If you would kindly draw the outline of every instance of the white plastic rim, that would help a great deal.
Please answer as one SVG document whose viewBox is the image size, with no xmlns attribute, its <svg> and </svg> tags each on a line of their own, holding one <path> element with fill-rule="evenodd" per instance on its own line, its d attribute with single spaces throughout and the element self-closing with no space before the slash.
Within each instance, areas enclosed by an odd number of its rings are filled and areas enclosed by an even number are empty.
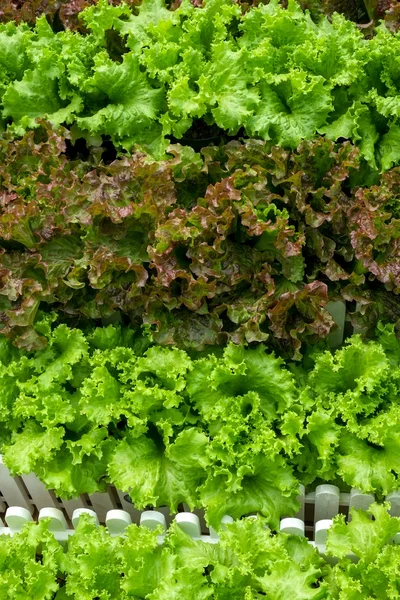
<svg viewBox="0 0 400 600">
<path fill-rule="evenodd" d="M 298 490 L 298 494 L 296 498 L 300 505 L 300 507 L 298 511 L 294 517 L 300 519 L 300 520 L 304 520 L 305 510 L 305 486 L 302 484 L 300 484 Z"/>
<path fill-rule="evenodd" d="M 166 531 L 167 526 L 166 525 L 166 520 L 164 514 L 158 511 L 147 510 L 149 511 L 145 511 L 141 514 L 140 521 L 140 525 L 148 528 L 149 529 L 154 530 L 161 525 L 163 531 Z"/>
<path fill-rule="evenodd" d="M 369 509 L 369 508 L 373 503 L 375 499 L 372 494 L 366 494 L 357 489 L 352 488 L 350 493 L 349 504 L 349 514 L 348 519 L 350 522 L 351 518 L 350 509 L 354 507 L 356 509 L 361 509 L 365 511 Z"/>
<path fill-rule="evenodd" d="M 388 513 L 392 516 L 400 516 L 400 491 L 396 491 L 387 495 L 386 500 L 391 503 L 391 507 Z"/>
<path fill-rule="evenodd" d="M 327 539 L 328 531 L 332 524 L 332 519 L 325 519 L 318 521 L 315 525 L 315 533 L 314 537 L 316 545 L 326 544 Z"/>
<path fill-rule="evenodd" d="M 5 520 L 9 528 L 13 530 L 18 530 L 22 528 L 26 523 L 33 520 L 31 513 L 26 509 L 22 507 L 12 506 L 6 510 Z"/>
<path fill-rule="evenodd" d="M 106 519 L 105 523 L 111 536 L 122 534 L 128 526 L 132 524 L 132 519 L 128 512 L 118 509 L 114 509 L 107 512 Z"/>
<path fill-rule="evenodd" d="M 315 491 L 315 511 L 314 522 L 316 523 L 321 520 L 331 519 L 339 513 L 340 491 L 337 486 L 329 484 L 318 485 Z"/>
<path fill-rule="evenodd" d="M 49 518 L 51 519 L 49 527 L 49 530 L 53 532 L 59 532 L 67 530 L 67 524 L 66 520 L 62 511 L 58 509 L 48 507 L 50 508 L 42 508 L 39 513 L 39 518 L 38 516 L 39 521 L 45 518 Z"/>
<path fill-rule="evenodd" d="M 321 484 L 316 487 L 315 492 L 316 496 L 317 496 L 324 493 L 332 494 L 339 499 L 340 493 L 339 487 L 335 485 L 331 484 Z"/>
<path fill-rule="evenodd" d="M 302 536 L 304 537 L 305 531 L 305 526 L 304 522 L 300 519 L 296 518 L 283 518 L 280 523 L 280 531 L 283 533 Z"/>
<path fill-rule="evenodd" d="M 98 527 L 99 525 L 99 520 L 97 515 L 96 512 L 90 509 L 86 508 L 79 508 L 74 510 L 72 518 L 72 523 L 75 529 L 78 526 L 79 520 L 82 514 L 88 514 L 95 519 L 95 523 Z"/>
<path fill-rule="evenodd" d="M 184 532 L 192 537 L 201 537 L 201 532 L 200 521 L 198 516 L 194 514 L 186 512 L 183 512 L 176 515 L 175 519 L 178 525 Z"/>
</svg>

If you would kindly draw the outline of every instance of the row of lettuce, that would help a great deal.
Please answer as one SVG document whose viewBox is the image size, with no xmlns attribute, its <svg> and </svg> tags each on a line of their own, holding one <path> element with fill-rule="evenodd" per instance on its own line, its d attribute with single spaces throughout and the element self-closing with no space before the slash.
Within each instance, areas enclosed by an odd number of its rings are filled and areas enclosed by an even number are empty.
<svg viewBox="0 0 400 600">
<path fill-rule="evenodd" d="M 201 118 L 233 136 L 240 131 L 281 146 L 295 148 L 303 140 L 323 134 L 334 140 L 351 139 L 371 169 L 386 170 L 398 162 L 400 140 L 397 60 L 400 50 L 400 38 L 382 24 L 372 38 L 366 39 L 355 24 L 335 12 L 331 18 L 323 16 L 315 22 L 294 0 L 288 0 L 286 8 L 277 0 L 242 11 L 240 4 L 229 0 L 205 0 L 200 7 L 184 0 L 173 11 L 161 0 L 144 0 L 137 9 L 121 4 L 113 7 L 107 0 L 97 2 L 79 14 L 88 31 L 84 34 L 70 30 L 54 31 L 44 16 L 37 20 L 33 29 L 25 22 L 0 24 L 0 97 L 2 126 L 18 134 L 34 126 L 37 117 L 47 117 L 55 125 L 66 123 L 80 130 L 87 138 L 108 134 L 116 145 L 131 150 L 137 143 L 158 158 L 163 157 L 171 136 L 179 139 L 186 136 L 193 123 Z"/>
<path fill-rule="evenodd" d="M 237 344 L 263 342 L 282 355 L 300 359 L 305 346 L 326 338 L 335 325 L 326 307 L 328 301 L 344 300 L 354 328 L 372 337 L 379 319 L 399 326 L 400 250 L 399 167 L 382 174 L 366 173 L 359 151 L 347 141 L 338 145 L 322 137 L 289 151 L 255 139 L 206 147 L 197 153 L 190 146 L 171 145 L 167 159 L 157 161 L 140 152 L 118 157 L 106 143 L 96 148 L 74 138 L 66 128 L 54 129 L 44 121 L 39 128 L 19 138 L 4 133 L 0 141 L 0 239 L 0 300 L 1 330 L 19 346 L 30 349 L 44 347 L 46 340 L 35 326 L 39 310 L 56 310 L 61 321 L 81 326 L 116 319 L 126 325 L 144 326 L 157 342 L 195 351 L 232 341 Z"/>
<path fill-rule="evenodd" d="M 309 485 L 324 481 L 338 483 L 343 491 L 352 487 L 376 494 L 378 500 L 400 487 L 400 419 L 399 400 L 400 378 L 400 345 L 390 325 L 379 327 L 376 341 L 365 342 L 356 334 L 334 353 L 310 347 L 302 363 L 282 361 L 260 344 L 250 348 L 231 344 L 223 349 L 190 355 L 181 349 L 158 346 L 132 329 L 109 326 L 84 332 L 61 325 L 53 328 L 47 316 L 38 326 L 49 341 L 45 349 L 32 352 L 17 349 L 1 338 L 0 389 L 1 450 L 6 464 L 14 474 L 36 473 L 48 488 L 65 498 L 104 490 L 110 483 L 129 494 L 136 508 L 167 506 L 175 513 L 181 503 L 205 509 L 208 523 L 218 528 L 225 513 L 237 518 L 254 512 L 264 515 L 275 529 L 282 515 L 296 513 L 299 483 Z"/>
<path fill-rule="evenodd" d="M 342 14 L 348 19 L 358 24 L 366 36 L 372 36 L 374 28 L 380 20 L 384 21 L 386 27 L 393 31 L 397 31 L 400 26 L 400 3 L 396 0 L 299 0 L 299 5 L 304 9 L 308 9 L 314 21 L 318 21 L 322 14 L 331 17 L 335 11 Z M 44 15 L 54 31 L 59 31 L 66 28 L 86 32 L 85 24 L 79 16 L 84 9 L 97 3 L 97 0 L 48 0 L 42 3 L 35 0 L 21 0 L 17 2 L 10 2 L 6 0 L 0 0 L 0 22 L 13 21 L 18 22 L 23 21 L 33 25 L 38 17 Z M 269 0 L 251 1 L 240 0 L 239 3 L 243 12 L 247 11 L 252 5 L 267 4 Z M 140 4 L 140 0 L 109 0 L 109 4 L 116 5 L 124 3 L 134 10 Z M 179 0 L 165 2 L 173 10 L 179 7 L 181 1 Z M 197 7 L 202 7 L 202 0 L 197 0 L 193 5 Z"/>
<path fill-rule="evenodd" d="M 353 510 L 351 523 L 345 524 L 343 517 L 338 517 L 328 532 L 327 561 L 303 538 L 272 533 L 261 519 L 246 519 L 228 525 L 216 545 L 194 540 L 175 525 L 171 527 L 162 545 L 158 544 L 157 533 L 134 525 L 129 526 L 124 536 L 110 537 L 104 527 L 96 527 L 87 515 L 83 515 L 74 534 L 70 537 L 65 552 L 50 532 L 46 521 L 26 525 L 22 532 L 10 537 L 0 535 L 0 592 L 10 600 L 25 598 L 40 600 L 66 600 L 70 598 L 89 600 L 95 598 L 165 600 L 180 598 L 187 600 L 239 600 L 263 597 L 269 600 L 285 600 L 289 598 L 299 600 L 363 600 L 367 598 L 393 599 L 398 597 L 398 566 L 400 559 L 400 546 L 391 544 L 392 537 L 400 532 L 400 519 L 389 515 L 384 505 L 373 505 L 368 513 Z"/>
</svg>

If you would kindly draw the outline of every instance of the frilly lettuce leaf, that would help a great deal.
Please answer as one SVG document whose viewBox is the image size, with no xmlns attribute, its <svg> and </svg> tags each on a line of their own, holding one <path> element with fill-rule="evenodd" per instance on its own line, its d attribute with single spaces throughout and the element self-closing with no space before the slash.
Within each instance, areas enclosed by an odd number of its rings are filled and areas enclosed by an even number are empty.
<svg viewBox="0 0 400 600">
<path fill-rule="evenodd" d="M 14 432 L 9 447 L 3 447 L 3 453 L 4 461 L 12 473 L 17 474 L 28 473 L 39 470 L 40 465 L 46 465 L 61 448 L 63 444 L 64 430 L 62 427 L 53 427 L 50 429 L 45 429 L 33 421 L 29 420 L 19 433 Z"/>
<path fill-rule="evenodd" d="M 127 44 L 131 50 L 137 51 L 146 46 L 150 45 L 159 30 L 172 29 L 174 25 L 179 25 L 179 18 L 182 12 L 184 15 L 186 11 L 179 7 L 177 12 L 168 10 L 164 0 L 144 0 L 134 16 L 131 11 L 122 13 L 131 17 L 123 20 L 119 25 L 120 32 L 123 36 L 127 36 Z M 184 1 L 183 6 L 187 11 L 190 6 L 188 2 Z M 114 9 L 114 13 L 119 13 L 118 18 L 123 11 L 120 9 Z"/>
<path fill-rule="evenodd" d="M 47 488 L 55 490 L 57 495 L 66 499 L 70 499 L 84 493 L 92 494 L 98 491 L 105 491 L 108 486 L 106 471 L 116 444 L 115 440 L 107 436 L 107 430 L 93 430 L 87 434 L 82 435 L 81 439 L 66 444 L 53 458 L 46 463 L 38 464 L 36 468 L 39 477 L 45 484 Z"/>
<path fill-rule="evenodd" d="M 338 467 L 338 473 L 345 482 L 364 491 L 387 494 L 397 488 L 400 473 L 399 446 L 398 440 L 384 437 L 379 440 L 379 444 L 369 444 L 367 440 L 358 439 L 355 435 L 344 433 L 341 437 L 339 447 L 339 454 L 336 459 Z"/>
<path fill-rule="evenodd" d="M 218 126 L 232 134 L 237 133 L 241 125 L 247 121 L 259 103 L 259 93 L 250 87 L 251 79 L 245 68 L 248 58 L 247 52 L 243 49 L 238 50 L 231 44 L 227 42 L 222 42 L 213 46 L 212 63 L 206 74 L 200 77 L 199 82 L 200 97 L 205 96 L 209 106 L 216 106 L 211 111 Z"/>
<path fill-rule="evenodd" d="M 291 471 L 279 455 L 281 451 L 290 454 L 299 452 L 304 417 L 296 403 L 294 380 L 289 372 L 282 368 L 282 361 L 266 353 L 262 346 L 249 350 L 231 345 L 225 349 L 222 357 L 217 358 L 212 355 L 196 361 L 187 378 L 187 391 L 196 408 L 200 413 L 211 438 L 207 454 L 211 462 L 210 473 L 201 491 L 201 502 L 207 509 L 207 518 L 215 527 L 226 512 L 237 517 L 253 511 L 259 512 L 275 523 L 279 512 L 293 510 L 295 505 L 295 480 Z"/>
<path fill-rule="evenodd" d="M 386 598 L 396 597 L 397 591 L 399 547 L 391 544 L 392 537 L 400 531 L 400 522 L 398 518 L 389 516 L 388 510 L 389 504 L 380 505 L 375 503 L 366 511 L 351 509 L 351 520 L 346 523 L 343 515 L 337 516 L 328 533 L 327 550 L 328 554 L 339 559 L 338 563 L 333 567 L 332 582 L 338 594 L 351 598 L 379 597 Z M 352 553 L 357 557 L 357 563 L 347 556 Z"/>
<path fill-rule="evenodd" d="M 248 458 L 248 464 L 241 467 L 237 472 L 231 473 L 225 468 L 226 475 L 222 474 L 217 475 L 209 474 L 206 482 L 200 491 L 201 505 L 205 507 L 207 522 L 213 527 L 218 528 L 224 515 L 228 514 L 236 518 L 241 518 L 244 514 L 259 513 L 265 516 L 272 528 L 277 529 L 280 515 L 287 514 L 292 514 L 298 509 L 298 503 L 296 499 L 298 492 L 297 482 L 290 467 L 283 457 L 277 456 L 269 458 L 260 453 Z"/>
<path fill-rule="evenodd" d="M 293 560 L 287 559 L 276 560 L 273 571 L 259 578 L 260 587 L 263 593 L 271 598 L 274 597 L 278 600 L 283 600 L 288 597 L 288 594 L 296 594 L 296 597 L 303 600 L 316 600 L 326 597 L 327 586 L 321 586 L 315 587 L 316 582 L 321 573 L 320 569 L 310 565 L 307 569 L 299 567 Z"/>
<path fill-rule="evenodd" d="M 335 415 L 340 414 L 347 421 L 351 420 L 354 415 L 370 415 L 382 401 L 382 392 L 378 387 L 389 378 L 390 364 L 382 346 L 378 343 L 370 342 L 366 345 L 359 336 L 353 336 L 349 342 L 343 348 L 336 351 L 335 356 L 327 352 L 317 357 L 314 368 L 310 376 L 310 383 L 319 404 Z"/>
<path fill-rule="evenodd" d="M 117 419 L 122 412 L 122 406 L 120 405 L 121 387 L 118 381 L 113 377 L 105 366 L 98 366 L 93 369 L 91 376 L 85 379 L 80 391 L 82 396 L 80 402 L 82 412 L 92 421 L 100 425 L 107 424 L 112 420 Z"/>
<path fill-rule="evenodd" d="M 93 76 L 86 81 L 85 86 L 89 93 L 88 104 L 91 96 L 106 95 L 109 101 L 106 107 L 102 108 L 90 116 L 81 117 L 77 120 L 78 126 L 92 133 L 103 133 L 111 135 L 116 141 L 121 139 L 130 140 L 133 146 L 136 135 L 143 136 L 143 130 L 157 130 L 156 117 L 161 109 L 164 97 L 164 91 L 160 88 L 152 88 L 145 74 L 141 72 L 137 58 L 130 54 L 125 54 L 121 64 L 111 61 L 105 53 L 96 55 Z"/>
<path fill-rule="evenodd" d="M 2 87 L 7 83 L 15 78 L 20 80 L 30 64 L 27 54 L 27 50 L 33 34 L 31 30 L 27 25 L 23 26 L 17 27 L 15 23 L 11 22 L 6 25 L 4 23 L 0 29 L 0 47 L 1 51 L 0 68 L 1 85 Z"/>
<path fill-rule="evenodd" d="M 382 550 L 374 561 L 368 564 L 361 560 L 357 565 L 348 559 L 341 560 L 338 565 L 334 567 L 332 583 L 336 592 L 355 600 L 360 600 L 367 597 L 395 598 L 398 593 L 398 580 L 399 546 L 387 544 Z"/>
<path fill-rule="evenodd" d="M 302 440 L 311 444 L 311 452 L 316 460 L 307 467 L 307 460 L 299 468 L 310 473 L 317 470 L 318 476 L 326 479 L 335 478 L 335 473 L 347 484 L 365 491 L 386 494 L 396 488 L 400 472 L 398 433 L 400 424 L 397 398 L 400 379 L 399 368 L 395 347 L 399 343 L 394 339 L 390 339 L 388 329 L 386 335 L 386 344 L 390 344 L 390 354 L 386 355 L 384 347 L 378 342 L 364 343 L 357 334 L 340 350 L 333 355 L 328 352 L 318 355 L 308 380 L 310 387 L 309 394 L 314 398 L 315 408 L 308 418 L 307 435 Z"/>
<path fill-rule="evenodd" d="M 167 545 L 177 557 L 177 566 L 186 568 L 189 572 L 200 573 L 206 568 L 209 573 L 210 588 L 214 591 L 213 597 L 222 600 L 230 598 L 254 598 L 259 595 L 265 595 L 269 598 L 280 597 L 279 593 L 299 593 L 299 589 L 308 590 L 308 595 L 303 598 L 324 598 L 326 593 L 326 584 L 317 585 L 318 578 L 329 572 L 322 560 L 304 539 L 282 534 L 272 535 L 263 518 L 238 520 L 222 530 L 218 544 L 213 545 L 195 541 L 181 531 L 176 526 L 172 527 L 166 541 Z M 280 573 L 284 567 L 290 571 L 292 575 L 284 590 Z"/>
<path fill-rule="evenodd" d="M 27 597 L 37 600 L 50 600 L 59 589 L 58 577 L 63 567 L 63 548 L 49 530 L 49 519 L 44 519 L 37 523 L 27 523 L 22 530 L 16 536 L 0 535 L 0 594 L 9 598 Z M 39 553 L 41 558 L 37 559 Z"/>
<path fill-rule="evenodd" d="M 377 338 L 379 342 L 382 346 L 384 350 L 386 355 L 390 362 L 392 367 L 395 367 L 400 364 L 400 346 L 397 339 L 395 330 L 395 326 L 392 324 L 385 324 L 379 323 L 377 329 Z"/>
<path fill-rule="evenodd" d="M 324 80 L 320 77 L 306 75 L 300 72 L 294 71 L 293 72 L 280 76 L 277 82 L 261 81 L 260 86 L 261 100 L 253 116 L 247 120 L 246 129 L 251 136 L 260 137 L 281 146 L 294 148 L 304 139 L 311 139 L 314 131 L 324 125 L 329 113 L 333 108 L 330 91 L 326 88 Z"/>
<path fill-rule="evenodd" d="M 192 508 L 198 505 L 197 489 L 205 478 L 207 459 L 205 452 L 207 445 L 207 437 L 201 432 L 194 428 L 188 428 L 177 436 L 175 441 L 164 447 L 161 439 L 155 441 L 148 437 L 135 438 L 129 435 L 118 444 L 112 457 L 108 468 L 109 476 L 116 486 L 129 491 L 133 503 L 139 508 L 149 505 L 160 506 L 167 505 L 172 511 L 176 511 L 179 503 L 185 502 Z"/>
<path fill-rule="evenodd" d="M 295 401 L 295 387 L 293 378 L 287 370 L 282 369 L 283 363 L 282 359 L 267 354 L 264 347 L 260 345 L 254 349 L 249 349 L 231 344 L 224 351 L 223 355 L 220 359 L 212 356 L 196 361 L 194 370 L 189 373 L 187 388 L 191 398 L 203 415 L 211 420 L 224 420 L 226 410 L 229 410 L 229 403 L 237 397 L 245 397 L 250 392 L 257 393 L 259 408 L 267 421 L 272 421 L 279 415 L 285 412 Z M 249 406 L 249 413 L 253 407 Z M 247 410 L 245 405 L 242 410 Z"/>
<path fill-rule="evenodd" d="M 322 479 L 330 479 L 335 477 L 334 464 L 341 432 L 339 427 L 334 421 L 330 415 L 325 413 L 314 410 L 308 417 L 307 422 L 307 434 L 305 448 L 297 460 L 299 461 L 299 467 L 301 471 L 309 472 L 311 480 L 315 472 Z M 311 443 L 311 449 L 308 445 L 307 442 Z"/>
<path fill-rule="evenodd" d="M 360 567 L 365 566 L 375 560 L 392 537 L 400 531 L 400 518 L 390 516 L 388 509 L 390 506 L 388 503 L 382 504 L 373 503 L 367 511 L 351 509 L 351 519 L 347 524 L 343 515 L 339 515 L 335 517 L 334 522 L 328 533 L 327 548 L 327 552 L 331 555 L 336 557 L 342 559 L 352 552 L 359 558 L 361 562 Z"/>
<path fill-rule="evenodd" d="M 158 545 L 157 533 L 132 524 L 126 531 L 124 536 L 111 537 L 105 527 L 97 527 L 92 518 L 87 515 L 82 515 L 74 533 L 74 537 L 69 540 L 68 547 L 65 557 L 64 570 L 68 574 L 66 587 L 69 595 L 73 597 L 80 595 L 85 598 L 108 595 L 116 600 L 123 599 L 134 594 L 143 597 L 152 591 L 158 584 L 161 577 L 166 574 L 160 568 L 160 562 L 171 566 L 171 562 L 162 558 L 162 547 Z M 120 577 L 123 572 L 125 577 Z"/>
</svg>

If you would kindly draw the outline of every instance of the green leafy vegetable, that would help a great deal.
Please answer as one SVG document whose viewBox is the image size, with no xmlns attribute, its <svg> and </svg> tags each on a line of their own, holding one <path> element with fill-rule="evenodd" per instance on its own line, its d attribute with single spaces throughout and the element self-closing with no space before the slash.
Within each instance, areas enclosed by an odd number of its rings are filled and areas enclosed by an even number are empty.
<svg viewBox="0 0 400 600">
<path fill-rule="evenodd" d="M 117 146 L 130 150 L 138 145 L 157 158 L 163 158 L 171 136 L 179 139 L 186 135 L 195 121 L 201 118 L 234 136 L 242 127 L 247 134 L 293 149 L 304 139 L 313 139 L 320 131 L 334 139 L 347 138 L 359 147 L 361 155 L 373 169 L 387 170 L 398 161 L 398 91 L 395 68 L 399 42 L 389 29 L 381 25 L 372 39 L 365 39 L 357 26 L 335 12 L 329 19 L 322 12 L 331 13 L 331 2 L 322 2 L 316 21 L 293 0 L 283 3 L 276 0 L 250 7 L 228 0 L 206 0 L 197 7 L 185 0 L 168 7 L 163 0 L 143 0 L 139 8 L 111 4 L 106 0 L 95 3 L 82 0 L 80 7 L 86 6 L 79 16 L 84 32 L 50 26 L 44 16 L 38 18 L 32 30 L 25 23 L 0 25 L 0 38 L 7 39 L 7 58 L 0 73 L 0 96 L 5 127 L 18 134 L 36 126 L 36 117 L 48 118 L 54 125 L 66 124 L 79 127 L 87 137 L 98 134 L 109 135 Z M 396 7 L 369 1 L 363 13 L 373 20 Z M 77 2 L 72 2 L 69 12 L 73 28 Z M 68 21 L 65 6 L 59 15 Z M 46 12 L 53 14 L 51 5 Z"/>
<path fill-rule="evenodd" d="M 1 449 L 5 462 L 14 474 L 35 473 L 62 498 L 103 490 L 111 483 L 129 494 L 137 507 L 166 505 L 175 512 L 181 503 L 204 508 L 208 522 L 217 528 L 226 513 L 238 518 L 251 513 L 261 513 L 275 529 L 282 515 L 296 513 L 299 483 L 310 484 L 317 480 L 338 482 L 382 497 L 397 489 L 400 480 L 398 391 L 400 387 L 400 344 L 391 325 L 380 326 L 376 342 L 365 342 L 356 334 L 335 352 L 314 349 L 300 364 L 279 359 L 262 345 L 248 348 L 231 344 L 221 351 L 188 355 L 184 350 L 153 345 L 141 333 L 114 325 L 82 331 L 61 325 L 55 326 L 44 320 L 40 326 L 49 343 L 38 351 L 17 350 L 3 338 L 0 367 L 0 403 Z"/>
<path fill-rule="evenodd" d="M 386 505 L 373 504 L 367 512 L 351 509 L 351 521 L 346 524 L 342 515 L 337 516 L 328 534 L 327 552 L 331 555 L 337 557 L 340 561 L 333 567 L 333 580 L 339 598 L 345 595 L 350 598 L 378 597 L 387 599 L 396 597 L 398 590 L 398 574 L 399 546 L 391 544 L 392 537 L 400 531 L 400 523 L 398 518 L 389 516 Z M 356 563 L 347 556 L 352 552 L 358 558 Z"/>
<path fill-rule="evenodd" d="M 12 537 L 0 536 L 2 560 L 0 564 L 0 585 L 10 599 L 21 598 L 23 593 L 36 600 L 75 598 L 81 600 L 96 598 L 119 600 L 130 598 L 166 599 L 184 597 L 191 600 L 239 598 L 254 598 L 259 595 L 269 598 L 285 598 L 288 593 L 294 598 L 311 599 L 330 598 L 328 581 L 331 569 L 306 540 L 280 533 L 272 534 L 262 519 L 237 521 L 226 528 L 217 544 L 192 539 L 175 525 L 171 526 L 163 543 L 159 545 L 157 533 L 135 525 L 128 526 L 123 536 L 111 537 L 105 527 L 97 527 L 89 516 L 83 514 L 74 533 L 69 538 L 65 552 L 49 531 L 47 522 L 31 523 Z M 285 571 L 291 575 L 283 585 L 282 576 Z"/>
</svg>

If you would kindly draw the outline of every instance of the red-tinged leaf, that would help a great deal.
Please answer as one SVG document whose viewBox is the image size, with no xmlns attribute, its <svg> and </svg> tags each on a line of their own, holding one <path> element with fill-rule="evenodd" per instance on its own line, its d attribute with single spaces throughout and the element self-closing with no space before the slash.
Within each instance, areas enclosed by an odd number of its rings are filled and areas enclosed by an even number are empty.
<svg viewBox="0 0 400 600">
<path fill-rule="evenodd" d="M 303 289 L 292 292 L 286 292 L 280 295 L 275 304 L 268 312 L 271 330 L 283 346 L 293 346 L 295 350 L 296 359 L 303 340 L 310 344 L 327 336 L 334 323 L 329 313 L 323 308 L 328 301 L 328 289 L 326 285 L 318 281 L 306 285 Z"/>
<path fill-rule="evenodd" d="M 351 228 L 351 243 L 357 257 L 366 269 L 389 289 L 396 293 L 400 292 L 400 206 L 397 199 L 400 188 L 400 170 L 396 168 L 383 175 L 379 186 L 358 190 L 355 196 L 355 201 L 349 213 Z"/>
<path fill-rule="evenodd" d="M 0 140 L 0 174 L 1 178 L 0 231 L 5 244 L 0 260 L 1 277 L 0 292 L 3 330 L 20 345 L 36 338 L 23 330 L 34 328 L 36 309 L 57 310 L 61 319 L 109 319 L 117 311 L 137 325 L 153 325 L 155 339 L 162 343 L 202 348 L 229 340 L 241 343 L 267 340 L 269 345 L 298 358 L 303 344 L 327 336 L 333 323 L 324 305 L 345 295 L 352 298 L 348 285 L 358 285 L 359 297 L 368 298 L 370 327 L 390 313 L 381 302 L 379 311 L 372 307 L 370 277 L 388 284 L 396 279 L 397 249 L 385 235 L 383 224 L 397 227 L 395 197 L 399 181 L 394 169 L 386 175 L 381 199 L 372 187 L 351 195 L 349 174 L 359 167 L 358 151 L 349 144 L 336 144 L 323 138 L 305 143 L 291 153 L 255 140 L 204 149 L 201 156 L 182 146 L 170 146 L 171 158 L 158 162 L 140 153 L 118 158 L 108 165 L 101 161 L 102 148 L 85 148 L 85 160 L 68 159 L 76 151 L 62 128 L 56 131 L 42 121 L 38 130 L 16 141 L 6 136 Z M 369 220 L 372 211 L 376 217 L 372 224 Z"/>
</svg>

